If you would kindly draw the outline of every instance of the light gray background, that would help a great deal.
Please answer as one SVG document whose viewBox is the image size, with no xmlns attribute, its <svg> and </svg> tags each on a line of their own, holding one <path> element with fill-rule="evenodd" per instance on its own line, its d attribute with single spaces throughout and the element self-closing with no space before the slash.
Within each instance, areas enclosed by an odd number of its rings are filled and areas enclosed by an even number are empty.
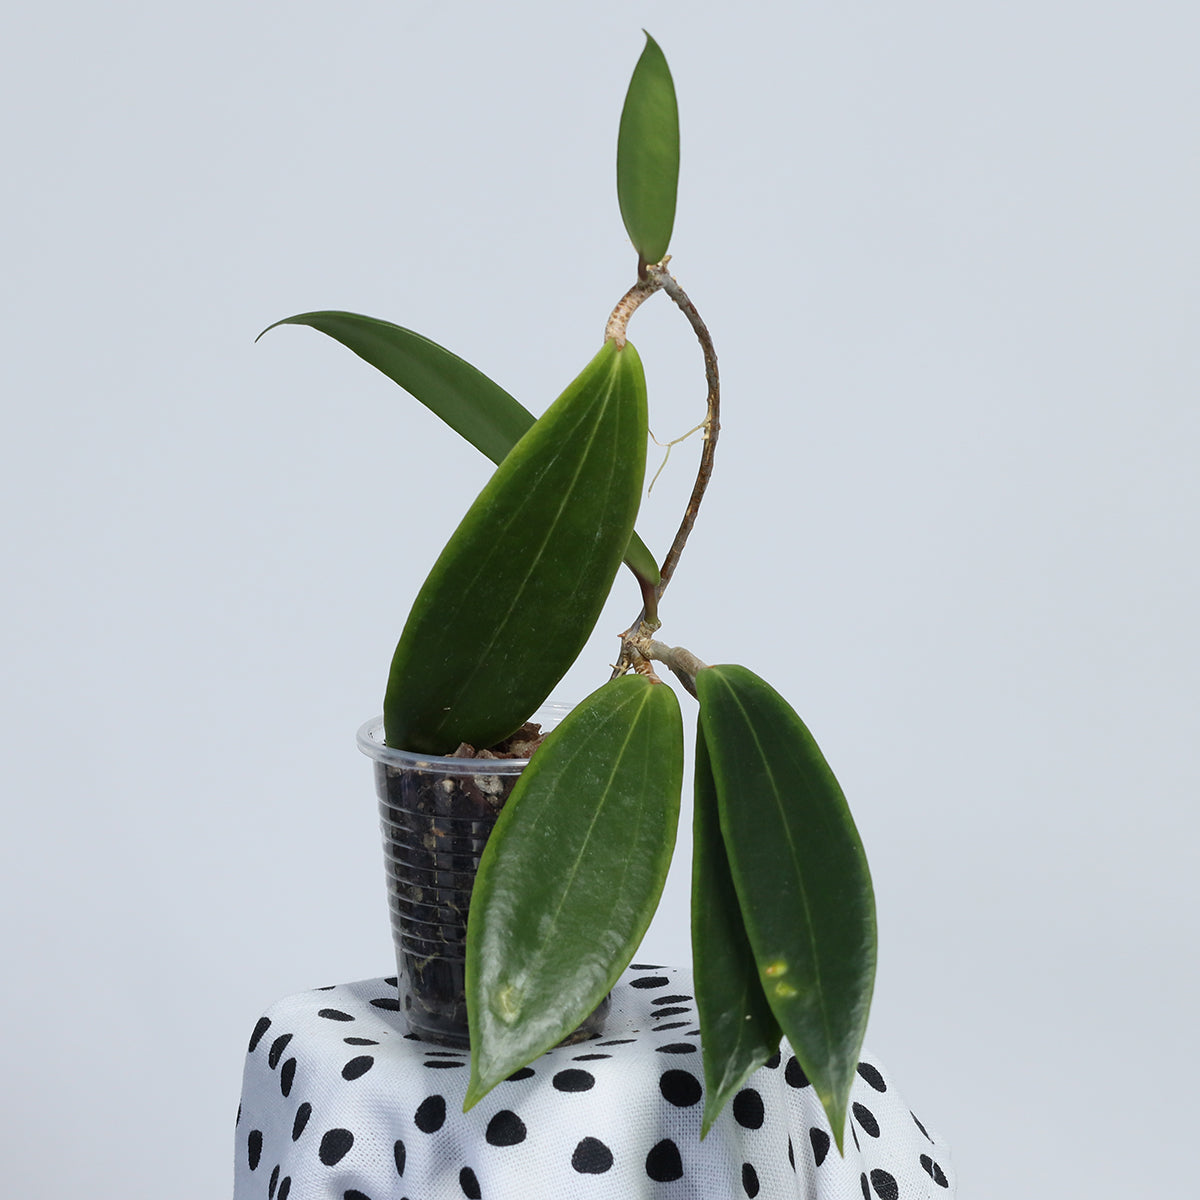
<svg viewBox="0 0 1200 1200">
<path fill-rule="evenodd" d="M 259 1012 L 281 994 L 392 971 L 369 767 L 352 745 L 355 727 L 378 711 L 389 655 L 416 587 L 488 469 L 412 401 L 341 348 L 306 329 L 253 336 L 277 317 L 339 306 L 407 323 L 453 347 L 540 411 L 591 355 L 634 266 L 617 213 L 612 168 L 620 103 L 647 26 L 667 50 L 682 106 L 684 156 L 673 266 L 715 331 L 725 384 L 725 429 L 711 498 L 665 606 L 665 635 L 713 661 L 741 661 L 769 677 L 808 719 L 845 786 L 871 856 L 881 915 L 881 966 L 869 1038 L 916 1109 L 951 1140 L 966 1197 L 1180 1195 L 1194 1177 L 1197 968 L 1197 350 L 1200 186 L 1194 4 L 1035 3 L 715 4 L 250 3 L 65 5 L 10 14 L 0 52 L 3 462 L 3 988 L 0 993 L 3 1189 L 12 1196 L 200 1199 L 227 1194 L 243 1047 Z M 662 438 L 700 419 L 703 377 L 687 331 L 660 297 L 633 321 Z M 559 690 L 575 698 L 598 683 L 637 602 L 623 579 L 587 653 Z M 640 958 L 687 961 L 685 856 Z M 660 548 L 691 481 L 696 443 L 679 448 L 640 525 Z"/>
</svg>

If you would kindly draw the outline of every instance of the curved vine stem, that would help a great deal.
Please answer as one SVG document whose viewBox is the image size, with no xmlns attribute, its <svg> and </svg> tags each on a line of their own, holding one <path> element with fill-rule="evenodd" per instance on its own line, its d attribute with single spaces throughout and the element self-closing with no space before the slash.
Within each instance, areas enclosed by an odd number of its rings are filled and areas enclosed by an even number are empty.
<svg viewBox="0 0 1200 1200">
<path fill-rule="evenodd" d="M 655 588 L 643 587 L 643 609 L 632 625 L 621 635 L 622 649 L 617 663 L 613 668 L 613 679 L 624 673 L 641 657 L 631 642 L 647 637 L 660 627 L 656 606 L 672 577 L 688 540 L 711 476 L 716 443 L 719 434 L 720 394 L 716 353 L 708 330 L 694 304 L 666 268 L 669 257 L 661 263 L 645 267 L 645 276 L 627 292 L 613 311 L 606 328 L 606 339 L 614 339 L 619 349 L 624 345 L 627 324 L 634 311 L 657 290 L 664 291 L 689 321 L 703 351 L 707 387 L 707 409 L 703 427 L 703 444 L 697 476 L 686 508 L 671 546 L 660 568 L 660 580 Z"/>
</svg>

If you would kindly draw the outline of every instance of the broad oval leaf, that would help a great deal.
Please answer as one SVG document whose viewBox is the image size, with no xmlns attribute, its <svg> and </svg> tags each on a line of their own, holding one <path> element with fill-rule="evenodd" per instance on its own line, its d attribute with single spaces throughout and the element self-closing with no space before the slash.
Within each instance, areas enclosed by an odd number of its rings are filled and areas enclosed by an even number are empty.
<svg viewBox="0 0 1200 1200">
<path fill-rule="evenodd" d="M 677 699 L 670 687 L 634 674 L 606 684 L 586 699 L 549 735 L 519 779 L 484 850 L 472 895 L 468 924 L 466 977 L 472 1064 L 464 1110 L 515 1071 L 558 1043 L 591 1013 L 616 982 L 644 935 L 662 893 L 676 837 L 683 769 L 682 721 Z"/>
<path fill-rule="evenodd" d="M 643 263 L 657 263 L 666 255 L 675 217 L 680 151 L 678 107 L 672 78 L 664 54 L 651 36 L 646 33 L 646 45 L 633 72 L 620 119 L 617 156 L 617 186 L 620 211 L 628 234 Z"/>
<path fill-rule="evenodd" d="M 330 310 L 298 314 L 270 325 L 263 333 L 282 325 L 310 326 L 339 342 L 411 394 L 493 462 L 499 464 L 536 418 L 503 388 L 462 358 L 422 335 L 386 321 L 354 313 Z M 660 577 L 657 562 L 636 533 L 632 535 L 624 557 L 634 574 L 656 585 Z"/>
<path fill-rule="evenodd" d="M 864 850 L 840 786 L 807 728 L 781 695 L 743 666 L 719 666 L 701 670 L 696 679 L 701 721 L 717 791 L 721 828 L 744 921 L 766 998 L 824 1107 L 841 1151 L 848 1100 L 866 1027 L 876 963 L 876 928 L 873 892 Z"/>
<path fill-rule="evenodd" d="M 385 737 L 390 746 L 434 754 L 450 753 L 463 741 L 478 747 L 492 746 L 517 728 L 543 700 L 578 655 L 598 618 L 633 528 L 644 474 L 647 433 L 645 382 L 639 356 L 628 342 L 622 350 L 609 342 L 503 460 L 446 545 L 415 600 L 393 658 L 384 705 Z"/>
<path fill-rule="evenodd" d="M 749 1075 L 779 1051 L 782 1032 L 764 994 L 742 916 L 719 825 L 718 798 L 703 730 L 698 726 L 694 780 L 693 846 L 691 916 L 695 996 L 700 1020 L 705 1084 L 705 1103 L 701 1134 L 702 1139 L 728 1100 L 741 1088 Z"/>
</svg>

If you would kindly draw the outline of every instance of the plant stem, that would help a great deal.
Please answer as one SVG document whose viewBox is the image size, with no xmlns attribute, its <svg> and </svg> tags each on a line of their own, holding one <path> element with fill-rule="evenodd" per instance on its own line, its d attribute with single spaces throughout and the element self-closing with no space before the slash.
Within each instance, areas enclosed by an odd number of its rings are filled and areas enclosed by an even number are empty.
<svg viewBox="0 0 1200 1200">
<path fill-rule="evenodd" d="M 695 680 L 697 673 L 709 666 L 684 647 L 671 647 L 662 642 L 647 638 L 636 639 L 632 647 L 636 659 L 658 661 L 664 663 L 680 681 L 683 686 L 692 696 L 696 697 Z"/>
<path fill-rule="evenodd" d="M 645 638 L 660 627 L 656 606 L 675 571 L 692 529 L 711 476 L 716 443 L 719 434 L 720 394 L 717 360 L 710 333 L 694 304 L 666 268 L 668 260 L 645 267 L 644 277 L 627 292 L 613 311 L 606 328 L 606 339 L 614 339 L 619 349 L 624 346 L 627 324 L 634 311 L 660 288 L 669 296 L 691 324 L 703 352 L 707 385 L 707 408 L 703 428 L 703 445 L 697 476 L 678 530 L 660 569 L 660 580 L 653 590 L 643 585 L 643 608 L 636 620 L 621 636 L 622 650 L 611 678 L 624 674 L 633 666 L 637 656 L 647 657 L 630 643 Z M 680 675 L 686 688 L 688 682 Z"/>
</svg>

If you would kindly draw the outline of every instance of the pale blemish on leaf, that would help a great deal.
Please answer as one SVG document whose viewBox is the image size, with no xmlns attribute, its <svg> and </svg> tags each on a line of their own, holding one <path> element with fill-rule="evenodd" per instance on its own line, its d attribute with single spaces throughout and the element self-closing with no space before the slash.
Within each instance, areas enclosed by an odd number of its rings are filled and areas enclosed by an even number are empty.
<svg viewBox="0 0 1200 1200">
<path fill-rule="evenodd" d="M 517 1020 L 521 1012 L 522 989 L 515 985 L 509 984 L 498 990 L 495 995 L 494 1011 L 505 1024 L 512 1024 Z"/>
</svg>

